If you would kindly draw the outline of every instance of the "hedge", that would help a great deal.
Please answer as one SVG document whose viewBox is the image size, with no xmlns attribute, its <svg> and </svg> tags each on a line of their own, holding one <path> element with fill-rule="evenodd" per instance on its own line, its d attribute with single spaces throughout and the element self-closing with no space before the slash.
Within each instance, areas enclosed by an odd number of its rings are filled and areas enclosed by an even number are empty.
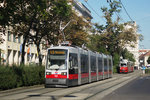
<svg viewBox="0 0 150 100">
<path fill-rule="evenodd" d="M 150 69 L 146 69 L 145 72 L 146 74 L 150 74 Z"/>
<path fill-rule="evenodd" d="M 2 90 L 14 88 L 24 86 L 29 86 L 41 84 L 44 84 L 44 74 L 45 68 L 42 66 L 16 66 L 12 65 L 14 66 L 0 66 L 0 90 Z"/>
<path fill-rule="evenodd" d="M 8 89 L 17 87 L 17 76 L 12 68 L 8 67 L 0 67 L 0 89 Z"/>
</svg>

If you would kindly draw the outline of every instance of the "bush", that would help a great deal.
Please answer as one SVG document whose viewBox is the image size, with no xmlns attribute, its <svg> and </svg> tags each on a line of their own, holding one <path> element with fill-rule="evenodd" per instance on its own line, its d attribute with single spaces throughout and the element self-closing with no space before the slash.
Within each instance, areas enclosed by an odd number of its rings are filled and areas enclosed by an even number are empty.
<svg viewBox="0 0 150 100">
<path fill-rule="evenodd" d="M 44 78 L 45 80 L 44 74 L 45 68 L 42 66 L 14 66 L 14 65 L 10 67 L 6 66 L 0 66 L 0 89 L 7 89 L 23 86 L 29 86 L 33 85 L 44 84 Z"/>
<path fill-rule="evenodd" d="M 30 67 L 24 67 L 23 70 L 22 74 L 23 84 L 25 86 L 27 86 L 39 84 L 43 84 L 44 83 L 43 79 L 44 81 L 44 67 L 39 67 L 41 66 L 35 67 L 36 66 L 32 66 Z"/>
<path fill-rule="evenodd" d="M 119 65 L 120 57 L 117 53 L 115 53 L 113 59 L 113 66 L 114 64 L 113 68 L 113 72 L 116 73 L 118 72 Z"/>
<path fill-rule="evenodd" d="M 7 67 L 1 66 L 0 67 L 0 89 L 9 89 L 17 87 L 17 76 L 13 70 L 13 68 L 9 67 L 5 66 Z"/>
<path fill-rule="evenodd" d="M 145 72 L 146 74 L 150 74 L 150 69 L 146 69 Z"/>
</svg>

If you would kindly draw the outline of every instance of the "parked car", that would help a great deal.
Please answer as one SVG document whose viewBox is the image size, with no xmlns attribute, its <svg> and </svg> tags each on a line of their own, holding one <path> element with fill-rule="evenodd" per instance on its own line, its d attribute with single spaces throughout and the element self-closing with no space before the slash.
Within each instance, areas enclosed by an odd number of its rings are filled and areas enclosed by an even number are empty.
<svg viewBox="0 0 150 100">
<path fill-rule="evenodd" d="M 145 67 L 150 68 L 150 64 L 149 64 Z"/>
</svg>

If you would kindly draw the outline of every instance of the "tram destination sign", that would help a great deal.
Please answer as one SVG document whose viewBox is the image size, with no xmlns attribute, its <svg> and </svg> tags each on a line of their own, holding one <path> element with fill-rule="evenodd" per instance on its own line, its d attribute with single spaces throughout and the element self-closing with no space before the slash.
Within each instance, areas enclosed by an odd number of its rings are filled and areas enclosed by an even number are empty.
<svg viewBox="0 0 150 100">
<path fill-rule="evenodd" d="M 65 53 L 65 51 L 63 50 L 50 50 L 49 53 L 53 55 L 55 54 L 58 55 L 64 55 Z"/>
</svg>

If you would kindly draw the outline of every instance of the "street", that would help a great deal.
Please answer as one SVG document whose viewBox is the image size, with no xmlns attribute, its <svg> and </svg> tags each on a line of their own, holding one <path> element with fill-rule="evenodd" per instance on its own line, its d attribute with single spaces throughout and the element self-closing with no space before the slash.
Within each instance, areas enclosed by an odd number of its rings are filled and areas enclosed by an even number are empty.
<svg viewBox="0 0 150 100">
<path fill-rule="evenodd" d="M 134 71 L 136 72 L 125 74 L 115 74 L 112 78 L 100 81 L 91 83 L 92 84 L 87 84 L 79 86 L 72 87 L 66 88 L 44 88 L 44 85 L 39 86 L 35 86 L 26 88 L 22 87 L 24 88 L 12 89 L 13 90 L 0 91 L 0 100 L 76 100 L 100 100 L 110 93 L 114 93 L 113 91 L 123 86 L 134 79 L 135 79 L 141 75 L 141 71 Z M 143 79 L 145 78 L 141 79 L 139 80 L 145 80 Z M 132 89 L 131 93 L 133 91 Z M 106 100 L 108 99 L 106 98 L 105 98 Z M 149 84 L 148 82 L 147 85 Z M 133 83 L 132 81 L 131 83 Z M 139 89 L 138 91 L 140 91 Z M 134 90 L 134 87 L 133 88 Z"/>
<path fill-rule="evenodd" d="M 149 87 L 150 83 L 150 76 L 141 76 L 127 84 L 120 88 L 114 91 L 110 94 L 105 97 L 101 100 L 150 100 L 150 85 Z"/>
</svg>

